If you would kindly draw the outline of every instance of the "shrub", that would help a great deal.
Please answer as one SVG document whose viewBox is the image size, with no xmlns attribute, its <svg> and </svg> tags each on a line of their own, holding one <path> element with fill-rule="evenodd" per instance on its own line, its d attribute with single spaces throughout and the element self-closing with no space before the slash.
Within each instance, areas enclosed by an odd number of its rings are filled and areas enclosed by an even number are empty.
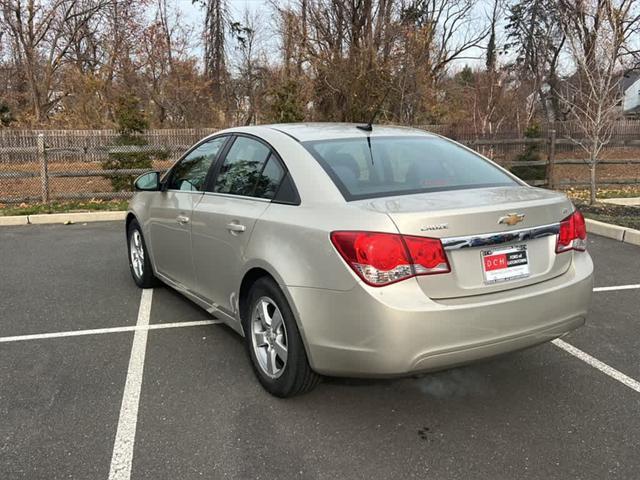
<svg viewBox="0 0 640 480">
<path fill-rule="evenodd" d="M 120 98 L 115 112 L 119 135 L 116 139 L 113 147 L 109 150 L 108 158 L 101 163 L 102 168 L 106 170 L 133 169 L 151 169 L 153 165 L 153 159 L 164 160 L 168 158 L 168 152 L 164 149 L 149 147 L 146 139 L 140 135 L 148 128 L 148 122 L 144 113 L 139 106 L 139 99 L 132 96 Z M 113 191 L 133 191 L 133 181 L 137 175 L 104 175 L 110 180 Z"/>
<path fill-rule="evenodd" d="M 15 119 L 11 110 L 9 106 L 5 103 L 0 101 L 0 126 L 9 126 Z"/>
<path fill-rule="evenodd" d="M 298 84 L 292 80 L 289 80 L 279 83 L 270 90 L 270 99 L 268 113 L 273 122 L 282 123 L 298 122 L 304 120 L 304 106 L 302 100 L 302 93 Z"/>
<path fill-rule="evenodd" d="M 524 180 L 544 180 L 546 177 L 546 166 L 542 165 L 538 166 L 523 166 L 513 165 L 510 170 L 513 173 Z M 541 160 L 541 152 L 540 150 L 541 144 L 535 143 L 537 144 L 527 144 L 523 153 L 522 153 L 515 158 L 515 163 L 522 161 L 536 161 Z M 535 123 L 528 126 L 524 133 L 525 138 L 541 138 L 542 134 L 541 129 L 539 124 Z"/>
</svg>

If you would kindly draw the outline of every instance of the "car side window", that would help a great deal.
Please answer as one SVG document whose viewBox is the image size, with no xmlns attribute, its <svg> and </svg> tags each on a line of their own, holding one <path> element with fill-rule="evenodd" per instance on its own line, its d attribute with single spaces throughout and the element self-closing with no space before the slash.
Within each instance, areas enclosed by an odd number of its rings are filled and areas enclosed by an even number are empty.
<svg viewBox="0 0 640 480">
<path fill-rule="evenodd" d="M 203 143 L 193 150 L 186 156 L 173 168 L 169 182 L 168 188 L 173 190 L 190 191 L 203 191 L 206 176 L 211 166 L 228 137 L 218 137 Z"/>
<path fill-rule="evenodd" d="M 273 199 L 276 194 L 285 174 L 285 171 L 279 160 L 271 153 L 261 174 L 258 178 L 255 191 L 254 196 L 262 198 Z"/>
<path fill-rule="evenodd" d="M 248 137 L 237 137 L 227 154 L 221 166 L 214 185 L 214 192 L 224 193 L 272 199 L 284 175 L 284 168 L 266 145 Z"/>
</svg>

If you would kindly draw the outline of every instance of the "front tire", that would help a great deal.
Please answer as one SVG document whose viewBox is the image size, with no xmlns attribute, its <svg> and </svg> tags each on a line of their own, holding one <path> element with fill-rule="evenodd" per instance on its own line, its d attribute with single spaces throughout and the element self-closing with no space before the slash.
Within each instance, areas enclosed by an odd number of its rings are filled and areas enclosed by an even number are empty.
<svg viewBox="0 0 640 480">
<path fill-rule="evenodd" d="M 284 295 L 278 286 L 271 278 L 263 277 L 256 281 L 249 292 L 247 306 L 243 314 L 243 326 L 245 334 L 245 345 L 255 373 L 262 386 L 274 396 L 285 398 L 302 394 L 314 389 L 321 377 L 313 371 L 308 362 L 305 349 L 290 307 Z"/>
<path fill-rule="evenodd" d="M 133 279 L 139 288 L 151 288 L 157 285 L 158 281 L 153 272 L 150 258 L 139 223 L 135 220 L 132 220 L 127 229 L 127 242 L 129 265 Z"/>
</svg>

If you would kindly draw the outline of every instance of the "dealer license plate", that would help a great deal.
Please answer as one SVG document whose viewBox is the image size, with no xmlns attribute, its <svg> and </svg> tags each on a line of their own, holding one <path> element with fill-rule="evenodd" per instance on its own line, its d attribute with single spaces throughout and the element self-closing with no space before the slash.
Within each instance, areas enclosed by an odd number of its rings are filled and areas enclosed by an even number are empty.
<svg viewBox="0 0 640 480">
<path fill-rule="evenodd" d="M 527 277 L 530 273 L 529 269 L 528 254 L 526 244 L 481 251 L 485 283 L 493 283 L 512 280 Z"/>
</svg>

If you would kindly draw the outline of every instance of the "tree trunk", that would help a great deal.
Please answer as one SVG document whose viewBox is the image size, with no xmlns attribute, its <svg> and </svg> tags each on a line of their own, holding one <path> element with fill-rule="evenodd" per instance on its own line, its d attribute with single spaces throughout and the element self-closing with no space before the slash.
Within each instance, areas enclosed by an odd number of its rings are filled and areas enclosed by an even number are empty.
<svg viewBox="0 0 640 480">
<path fill-rule="evenodd" d="M 591 159 L 590 170 L 590 205 L 594 205 L 596 202 L 596 164 L 595 159 Z"/>
<path fill-rule="evenodd" d="M 38 88 L 37 81 L 33 75 L 29 75 L 29 86 L 30 94 L 32 105 L 33 118 L 32 122 L 36 125 L 38 125 L 42 122 L 43 116 L 40 94 Z"/>
</svg>

